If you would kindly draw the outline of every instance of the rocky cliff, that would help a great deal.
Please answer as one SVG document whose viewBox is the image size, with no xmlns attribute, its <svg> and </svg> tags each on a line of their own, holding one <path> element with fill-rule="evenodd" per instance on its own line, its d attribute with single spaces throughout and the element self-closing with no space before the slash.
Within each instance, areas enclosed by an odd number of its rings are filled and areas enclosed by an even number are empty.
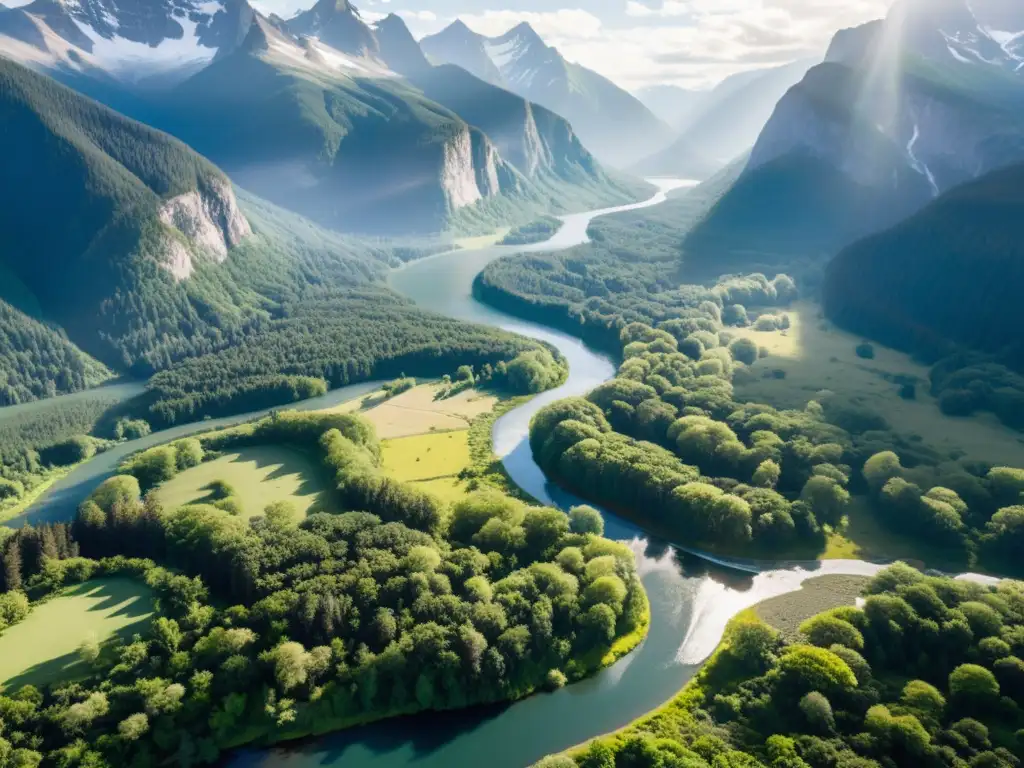
<svg viewBox="0 0 1024 768">
<path fill-rule="evenodd" d="M 222 263 L 227 257 L 230 250 L 252 233 L 249 223 L 240 210 L 230 183 L 223 178 L 212 178 L 203 183 L 202 188 L 177 195 L 163 202 L 157 214 L 161 222 L 181 234 L 192 248 L 187 247 L 173 236 L 168 238 L 166 246 L 167 259 L 163 264 L 176 279 L 186 279 L 194 272 L 195 266 L 192 255 L 193 250 L 208 256 L 218 263 Z"/>
</svg>

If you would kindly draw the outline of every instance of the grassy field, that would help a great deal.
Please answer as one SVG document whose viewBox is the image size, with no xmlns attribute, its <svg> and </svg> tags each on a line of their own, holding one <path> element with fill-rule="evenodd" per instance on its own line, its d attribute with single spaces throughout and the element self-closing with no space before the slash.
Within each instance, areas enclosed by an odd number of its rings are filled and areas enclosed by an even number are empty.
<svg viewBox="0 0 1024 768">
<path fill-rule="evenodd" d="M 383 441 L 382 455 L 384 470 L 401 481 L 422 481 L 455 476 L 471 463 L 468 438 L 469 432 L 465 429 L 460 431 L 428 434 Z"/>
<path fill-rule="evenodd" d="M 788 311 L 792 326 L 786 331 L 757 332 L 751 328 L 735 330 L 736 335 L 752 339 L 771 353 L 751 367 L 752 381 L 739 381 L 736 387 L 737 396 L 784 408 L 801 408 L 821 390 L 828 390 L 847 400 L 871 409 L 885 417 L 895 431 L 907 436 L 919 435 L 925 444 L 946 453 L 962 450 L 968 458 L 1011 466 L 1024 466 L 1024 436 L 1002 425 L 992 414 L 978 414 L 969 418 L 954 418 L 942 414 L 935 399 L 928 393 L 928 368 L 904 354 L 874 343 L 875 357 L 869 360 L 858 357 L 855 350 L 863 339 L 840 330 L 821 318 L 820 307 L 810 302 L 801 302 Z M 905 400 L 899 397 L 899 385 L 892 380 L 897 376 L 910 377 L 918 380 L 915 400 Z M 785 378 L 775 378 L 770 374 L 776 370 L 785 371 Z"/>
<path fill-rule="evenodd" d="M 325 469 L 304 453 L 287 447 L 273 446 L 254 446 L 235 451 L 181 473 L 157 489 L 158 498 L 165 508 L 171 509 L 191 503 L 202 502 L 208 498 L 207 486 L 214 480 L 224 480 L 234 488 L 247 516 L 260 515 L 268 504 L 278 501 L 290 501 L 303 515 L 333 508 L 329 479 Z"/>
<path fill-rule="evenodd" d="M 61 680 L 73 679 L 87 673 L 78 656 L 77 649 L 83 642 L 94 639 L 101 642 L 116 635 L 126 638 L 141 631 L 153 612 L 153 595 L 146 586 L 134 580 L 113 578 L 94 580 L 68 589 L 60 595 L 34 608 L 25 620 L 7 629 L 0 637 L 0 688 L 14 690 L 25 684 L 40 685 Z"/>
<path fill-rule="evenodd" d="M 759 618 L 778 629 L 789 640 L 799 639 L 798 627 L 803 621 L 831 608 L 843 605 L 854 605 L 868 581 L 868 577 L 856 576 L 829 575 L 808 579 L 798 591 L 768 599 L 758 604 L 752 609 Z"/>
<path fill-rule="evenodd" d="M 384 393 L 379 391 L 328 410 L 328 412 L 359 412 L 374 424 L 381 439 L 389 439 L 423 434 L 434 431 L 466 430 L 474 419 L 491 411 L 498 402 L 498 398 L 470 389 L 446 399 L 436 399 L 443 386 L 435 383 L 421 385 L 392 398 L 385 398 Z"/>
</svg>

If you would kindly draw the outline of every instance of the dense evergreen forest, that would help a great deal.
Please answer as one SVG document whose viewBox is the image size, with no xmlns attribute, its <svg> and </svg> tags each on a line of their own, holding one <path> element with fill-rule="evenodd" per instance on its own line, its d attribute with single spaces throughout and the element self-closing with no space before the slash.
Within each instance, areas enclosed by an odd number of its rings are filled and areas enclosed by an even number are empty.
<svg viewBox="0 0 1024 768">
<path fill-rule="evenodd" d="M 1024 212 L 1024 166 L 1016 165 L 950 191 L 910 219 L 885 232 L 863 239 L 843 251 L 829 264 L 824 285 L 824 306 L 828 316 L 843 327 L 932 361 L 944 359 L 932 374 L 933 388 L 945 412 L 956 415 L 967 415 L 978 409 L 993 411 L 1010 426 L 1024 427 L 1024 380 L 1007 369 L 1024 370 L 1024 345 L 1013 309 L 1020 285 L 1024 284 L 1024 252 L 1020 242 L 1019 223 Z M 984 354 L 964 354 L 957 351 L 963 348 Z"/>
<path fill-rule="evenodd" d="M 598 739 L 568 755 L 548 757 L 537 768 L 1012 768 L 1020 766 L 1024 695 L 1024 584 L 1005 581 L 994 587 L 923 574 L 900 563 L 879 573 L 865 588 L 863 607 L 838 607 L 803 622 L 797 640 L 786 642 L 777 630 L 750 616 L 734 621 L 717 653 L 673 702 L 611 737 Z"/>
<path fill-rule="evenodd" d="M 531 426 L 531 447 L 543 470 L 587 498 L 611 507 L 671 540 L 726 553 L 767 557 L 815 557 L 823 549 L 825 533 L 843 530 L 855 496 L 861 497 L 883 525 L 931 544 L 957 566 L 987 565 L 1016 572 L 1021 568 L 1013 553 L 1024 527 L 1024 470 L 960 461 L 891 431 L 885 419 L 868 409 L 822 392 L 802 410 L 779 410 L 767 404 L 736 401 L 732 382 L 761 354 L 755 342 L 733 338 L 721 320 L 739 317 L 737 297 L 762 294 L 756 303 L 766 306 L 765 295 L 793 296 L 792 282 L 783 276 L 770 283 L 762 276 L 730 280 L 712 289 L 718 301 L 706 301 L 655 327 L 631 322 L 621 333 L 623 363 L 616 378 L 584 397 L 557 402 L 538 413 Z"/>
<path fill-rule="evenodd" d="M 513 229 L 500 241 L 499 245 L 508 246 L 539 243 L 550 239 L 562 226 L 561 220 L 553 216 L 546 216 L 537 220 Z"/>
<path fill-rule="evenodd" d="M 645 629 L 648 606 L 629 547 L 600 538 L 604 523 L 595 511 L 581 506 L 570 513 L 527 506 L 495 491 L 481 491 L 450 507 L 419 490 L 386 477 L 380 470 L 380 449 L 372 426 L 358 416 L 281 413 L 259 422 L 154 449 L 131 460 L 84 503 L 70 533 L 64 527 L 19 533 L 4 550 L 5 585 L 38 598 L 96 576 L 118 574 L 140 579 L 157 592 L 161 611 L 143 634 L 103 651 L 85 679 L 42 689 L 26 686 L 0 696 L 6 726 L 0 747 L 26 765 L 49 764 L 103 766 L 206 763 L 240 744 L 296 738 L 395 715 L 512 699 L 580 677 L 600 666 L 616 639 Z M 223 450 L 266 443 L 290 445 L 317 452 L 334 474 L 344 512 L 298 519 L 288 504 L 276 504 L 248 522 L 222 501 L 164 510 L 145 490 Z"/>
</svg>

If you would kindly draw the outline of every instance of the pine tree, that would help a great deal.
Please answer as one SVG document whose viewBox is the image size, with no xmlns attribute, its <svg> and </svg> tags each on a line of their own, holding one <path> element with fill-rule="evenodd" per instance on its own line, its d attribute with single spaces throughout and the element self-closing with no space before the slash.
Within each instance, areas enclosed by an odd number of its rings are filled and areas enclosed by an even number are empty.
<svg viewBox="0 0 1024 768">
<path fill-rule="evenodd" d="M 8 543 L 3 556 L 3 564 L 5 587 L 7 591 L 20 590 L 22 587 L 22 561 L 20 535 L 16 534 Z"/>
</svg>

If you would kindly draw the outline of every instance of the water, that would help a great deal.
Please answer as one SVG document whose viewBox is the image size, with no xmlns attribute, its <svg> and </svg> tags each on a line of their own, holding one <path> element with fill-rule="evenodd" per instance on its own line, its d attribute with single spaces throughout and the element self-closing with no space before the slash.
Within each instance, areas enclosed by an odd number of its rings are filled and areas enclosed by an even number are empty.
<svg viewBox="0 0 1024 768">
<path fill-rule="evenodd" d="M 82 465 L 54 485 L 21 515 L 3 523 L 9 527 L 71 520 L 81 502 L 104 481 L 115 474 L 115 470 L 128 455 L 169 441 L 218 428 L 236 425 L 268 414 L 272 408 L 235 416 L 192 423 L 154 433 L 144 438 L 119 444 Z M 328 408 L 355 398 L 379 388 L 383 382 L 365 382 L 334 390 L 323 396 L 307 400 L 287 407 L 299 410 L 312 410 Z"/>
<path fill-rule="evenodd" d="M 855 562 L 829 563 L 807 570 L 798 568 L 752 574 L 720 568 L 649 537 L 632 523 L 605 512 L 606 536 L 630 542 L 637 556 L 639 571 L 651 601 L 652 625 L 643 645 L 613 666 L 580 683 L 504 706 L 391 720 L 295 745 L 240 754 L 231 765 L 248 768 L 310 768 L 328 766 L 388 768 L 447 768 L 486 765 L 490 768 L 522 768 L 544 756 L 620 727 L 666 702 L 684 686 L 717 644 L 728 621 L 741 610 L 766 598 L 795 590 L 808 577 L 830 573 L 873 575 L 877 565 Z M 497 247 L 441 254 L 405 266 L 391 274 L 391 286 L 423 307 L 461 319 L 491 325 L 554 344 L 569 361 L 570 373 L 566 383 L 500 418 L 494 427 L 494 449 L 517 484 L 541 502 L 566 508 L 582 502 L 548 482 L 532 458 L 527 439 L 530 419 L 541 408 L 557 399 L 586 393 L 615 374 L 613 361 L 566 334 L 513 317 L 480 303 L 471 296 L 474 278 L 491 260 L 516 252 L 558 250 L 585 243 L 588 224 L 595 216 L 660 204 L 669 190 L 690 185 L 685 181 L 657 180 L 661 192 L 646 203 L 565 217 L 565 226 L 548 242 L 535 246 Z"/>
</svg>

